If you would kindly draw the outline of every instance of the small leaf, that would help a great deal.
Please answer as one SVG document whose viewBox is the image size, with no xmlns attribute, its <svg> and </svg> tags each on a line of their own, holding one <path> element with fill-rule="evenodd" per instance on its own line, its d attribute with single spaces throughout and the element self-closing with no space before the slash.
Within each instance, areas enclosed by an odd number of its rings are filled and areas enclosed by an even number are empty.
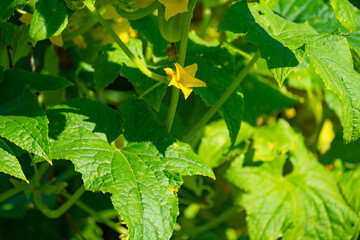
<svg viewBox="0 0 360 240">
<path fill-rule="evenodd" d="M 0 140 L 0 163 L 1 161 L 0 168 L 0 172 L 6 173 L 23 180 L 27 182 L 27 180 L 15 155 L 12 151 L 10 147 L 1 139 Z"/>
<path fill-rule="evenodd" d="M 61 0 L 38 0 L 35 6 L 35 10 L 31 21 L 29 34 L 30 40 L 34 42 L 47 39 L 53 36 L 59 35 L 66 27 L 68 23 L 69 15 L 68 9 L 66 8 L 65 1 Z"/>
<path fill-rule="evenodd" d="M 348 0 L 330 0 L 330 4 L 333 8 L 335 12 L 337 18 L 340 22 L 349 32 L 351 34 L 356 31 L 357 23 L 357 18 L 356 14 L 355 9 L 349 2 Z"/>
</svg>

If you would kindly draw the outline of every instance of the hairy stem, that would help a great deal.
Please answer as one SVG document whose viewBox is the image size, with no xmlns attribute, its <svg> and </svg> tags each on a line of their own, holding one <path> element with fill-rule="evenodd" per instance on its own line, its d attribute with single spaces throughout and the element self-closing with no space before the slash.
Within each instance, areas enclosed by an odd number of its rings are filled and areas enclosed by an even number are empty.
<svg viewBox="0 0 360 240">
<path fill-rule="evenodd" d="M 190 0 L 188 10 L 186 21 L 186 23 L 182 31 L 182 36 L 179 54 L 179 58 L 178 63 L 182 66 L 184 66 L 185 62 L 188 40 L 188 34 L 190 25 L 193 15 L 193 13 L 197 0 Z M 180 91 L 179 89 L 174 87 L 172 92 L 172 96 L 168 113 L 165 125 L 168 132 L 171 132 L 171 130 L 178 103 L 179 95 Z"/>
<path fill-rule="evenodd" d="M 184 138 L 184 141 L 187 142 L 191 141 L 191 139 L 195 138 L 197 134 L 208 122 L 216 113 L 236 89 L 238 86 L 247 75 L 256 62 L 259 58 L 261 53 L 257 52 L 256 54 L 248 64 L 239 74 L 234 81 L 230 86 L 220 98 L 211 108 L 200 120 L 190 131 Z"/>
<path fill-rule="evenodd" d="M 122 17 L 126 18 L 130 20 L 135 20 L 143 18 L 151 14 L 157 9 L 158 9 L 161 4 L 157 1 L 156 1 L 144 8 L 134 12 L 128 12 L 120 9 L 116 9 L 117 13 Z"/>
</svg>

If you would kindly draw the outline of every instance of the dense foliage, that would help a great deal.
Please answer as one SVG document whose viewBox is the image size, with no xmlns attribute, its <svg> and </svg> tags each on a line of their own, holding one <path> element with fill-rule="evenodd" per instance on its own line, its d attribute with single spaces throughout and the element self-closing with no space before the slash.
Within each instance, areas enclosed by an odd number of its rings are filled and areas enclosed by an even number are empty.
<svg viewBox="0 0 360 240">
<path fill-rule="evenodd" d="M 0 239 L 183 239 L 265 239 L 359 239 L 360 224 L 360 5 L 358 0 L 262 0 L 256 1 L 200 0 L 0 0 Z"/>
</svg>

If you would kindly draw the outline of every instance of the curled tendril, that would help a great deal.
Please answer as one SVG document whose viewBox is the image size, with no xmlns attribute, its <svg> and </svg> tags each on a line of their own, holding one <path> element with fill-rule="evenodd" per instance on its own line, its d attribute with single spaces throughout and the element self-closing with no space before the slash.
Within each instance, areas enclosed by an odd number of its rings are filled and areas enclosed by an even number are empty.
<svg viewBox="0 0 360 240">
<path fill-rule="evenodd" d="M 83 0 L 65 0 L 65 3 L 69 9 L 74 10 L 79 10 L 85 7 L 85 2 L 84 4 Z"/>
</svg>

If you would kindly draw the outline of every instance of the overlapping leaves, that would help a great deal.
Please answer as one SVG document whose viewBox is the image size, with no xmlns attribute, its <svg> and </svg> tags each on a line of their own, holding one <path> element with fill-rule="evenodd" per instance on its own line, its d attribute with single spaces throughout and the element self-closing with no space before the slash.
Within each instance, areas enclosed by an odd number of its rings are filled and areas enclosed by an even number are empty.
<svg viewBox="0 0 360 240">
<path fill-rule="evenodd" d="M 126 222 L 129 228 L 130 239 L 168 239 L 172 233 L 178 211 L 178 205 L 176 193 L 182 182 L 181 175 L 201 174 L 207 176 L 214 177 L 211 169 L 184 144 L 175 142 L 167 146 L 164 154 L 160 153 L 154 144 L 148 141 L 128 143 L 124 148 L 118 149 L 109 144 L 122 132 L 121 120 L 118 113 L 102 104 L 85 99 L 69 100 L 61 105 L 56 106 L 47 112 L 50 123 L 50 134 L 53 159 L 68 159 L 73 162 L 77 171 L 81 172 L 87 189 L 93 191 L 112 192 L 111 198 L 115 208 Z M 148 110 L 144 109 L 140 112 L 128 112 L 124 120 L 127 127 L 127 121 L 141 121 L 140 126 L 150 126 L 145 122 L 149 120 L 140 115 Z M 157 132 L 147 132 L 147 129 L 143 128 L 142 136 L 146 139 L 156 136 Z M 127 112 L 127 105 L 140 104 L 133 98 L 123 103 L 123 109 Z M 129 129 L 125 128 L 124 132 L 136 130 L 129 125 Z M 128 117 L 134 114 L 141 114 L 133 117 Z"/>
<path fill-rule="evenodd" d="M 346 38 L 338 33 L 326 34 L 319 34 L 307 24 L 296 24 L 286 20 L 275 14 L 264 6 L 260 4 L 250 4 L 249 7 L 245 1 L 241 1 L 231 6 L 225 15 L 224 19 L 220 27 L 223 30 L 228 30 L 237 33 L 247 33 L 246 39 L 258 45 L 263 57 L 267 60 L 268 64 L 270 70 L 274 69 L 273 73 L 280 85 L 287 75 L 302 59 L 305 53 L 310 57 L 311 62 L 325 84 L 326 88 L 334 92 L 341 101 L 341 109 L 342 113 L 341 122 L 344 129 L 344 138 L 347 142 L 356 140 L 360 135 L 360 74 L 354 70 L 352 56 Z M 239 24 L 234 20 L 239 18 L 246 24 Z"/>
<path fill-rule="evenodd" d="M 240 157 L 232 164 L 227 173 L 227 179 L 238 187 L 245 191 L 239 202 L 247 211 L 247 220 L 249 232 L 251 239 L 277 239 L 281 237 L 285 239 L 349 239 L 355 231 L 354 226 L 358 216 L 350 209 L 340 193 L 336 182 L 325 168 L 319 164 L 315 158 L 307 151 L 302 139 L 286 122 L 281 120 L 271 128 L 276 128 L 278 133 L 285 132 L 292 145 L 288 150 L 288 154 L 280 154 L 273 160 L 257 167 L 244 165 L 244 156 Z M 277 139 L 273 139 L 273 144 L 265 144 L 264 147 L 270 148 L 281 143 L 282 133 Z"/>
</svg>

